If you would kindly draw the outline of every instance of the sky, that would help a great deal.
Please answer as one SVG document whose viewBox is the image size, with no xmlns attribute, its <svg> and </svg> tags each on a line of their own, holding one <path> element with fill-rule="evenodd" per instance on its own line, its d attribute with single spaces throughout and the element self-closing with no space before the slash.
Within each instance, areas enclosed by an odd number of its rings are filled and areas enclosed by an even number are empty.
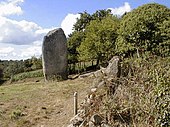
<svg viewBox="0 0 170 127">
<path fill-rule="evenodd" d="M 76 21 L 76 19 L 80 17 L 79 13 L 86 11 L 91 14 L 97 10 L 106 9 L 111 9 L 113 14 L 120 16 L 124 14 L 125 12 L 129 12 L 135 8 L 144 4 L 151 3 L 157 3 L 162 4 L 170 8 L 170 0 L 0 0 L 0 60 L 18 60 L 31 58 L 33 56 L 39 57 L 42 53 L 41 49 L 42 47 L 43 37 L 51 30 L 61 27 L 64 31 L 67 37 L 72 31 L 73 25 Z"/>
</svg>

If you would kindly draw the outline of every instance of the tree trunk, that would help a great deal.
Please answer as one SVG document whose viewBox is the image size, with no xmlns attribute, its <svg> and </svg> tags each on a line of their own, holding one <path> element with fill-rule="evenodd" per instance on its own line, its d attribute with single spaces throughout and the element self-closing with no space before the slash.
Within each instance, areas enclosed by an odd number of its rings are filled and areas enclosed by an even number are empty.
<svg viewBox="0 0 170 127">
<path fill-rule="evenodd" d="M 100 60 L 98 59 L 97 58 L 96 67 L 100 66 L 99 65 Z"/>
</svg>

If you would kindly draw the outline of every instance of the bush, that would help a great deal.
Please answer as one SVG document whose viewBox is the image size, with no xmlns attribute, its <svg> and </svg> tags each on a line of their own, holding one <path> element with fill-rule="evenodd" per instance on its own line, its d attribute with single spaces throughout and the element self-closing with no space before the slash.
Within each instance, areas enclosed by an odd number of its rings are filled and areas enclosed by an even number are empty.
<svg viewBox="0 0 170 127">
<path fill-rule="evenodd" d="M 3 71 L 0 67 L 0 81 L 3 77 Z"/>
<path fill-rule="evenodd" d="M 26 72 L 14 75 L 13 79 L 11 80 L 13 81 L 24 80 L 22 79 L 30 78 L 39 77 L 43 77 L 43 71 L 41 70 L 36 70 L 38 71 L 34 71 Z"/>
<path fill-rule="evenodd" d="M 155 91 L 155 112 L 157 124 L 162 127 L 169 127 L 170 125 L 170 79 L 168 76 L 167 78 L 166 72 L 162 73 L 160 72 L 156 72 L 156 77 L 157 85 Z M 168 72 L 170 70 L 167 70 L 167 74 Z"/>
<path fill-rule="evenodd" d="M 110 97 L 103 98 L 102 105 L 103 103 L 102 111 L 109 123 L 113 126 L 138 126 L 142 127 L 151 126 L 155 127 L 157 126 L 166 127 L 170 127 L 170 57 L 163 58 L 159 57 L 147 57 L 143 58 L 127 58 L 122 61 L 121 66 L 121 70 L 122 74 L 118 81 L 118 86 L 114 95 Z M 102 92 L 103 95 L 106 92 Z"/>
</svg>

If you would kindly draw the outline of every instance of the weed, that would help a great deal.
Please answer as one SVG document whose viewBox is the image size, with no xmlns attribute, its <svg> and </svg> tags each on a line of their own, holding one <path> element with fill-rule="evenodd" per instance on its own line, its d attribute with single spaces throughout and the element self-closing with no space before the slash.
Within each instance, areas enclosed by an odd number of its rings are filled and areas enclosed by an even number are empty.
<svg viewBox="0 0 170 127">
<path fill-rule="evenodd" d="M 12 112 L 10 116 L 11 119 L 16 120 L 23 116 L 23 114 L 21 110 L 18 109 L 13 111 Z"/>
</svg>

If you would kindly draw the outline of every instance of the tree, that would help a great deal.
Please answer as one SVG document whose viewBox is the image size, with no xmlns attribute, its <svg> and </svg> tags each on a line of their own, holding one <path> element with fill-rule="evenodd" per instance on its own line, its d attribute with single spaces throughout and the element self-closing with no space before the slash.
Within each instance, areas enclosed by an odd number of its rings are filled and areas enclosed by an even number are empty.
<svg viewBox="0 0 170 127">
<path fill-rule="evenodd" d="M 92 20 L 100 20 L 100 21 L 106 17 L 110 15 L 112 15 L 111 12 L 111 10 L 110 9 L 104 10 L 106 9 L 102 10 L 98 10 L 93 14 L 92 14 L 91 18 L 92 16 Z"/>
<path fill-rule="evenodd" d="M 75 22 L 73 29 L 74 27 L 74 31 L 84 31 L 87 25 L 88 26 L 90 22 L 90 21 L 95 20 L 101 20 L 109 15 L 111 15 L 111 10 L 107 9 L 108 10 L 103 9 L 105 10 L 98 10 L 94 13 L 91 15 L 85 11 L 86 12 L 80 13 L 78 14 L 80 14 L 80 18 L 78 18 L 76 24 Z"/>
<path fill-rule="evenodd" d="M 162 39 L 162 43 L 160 43 L 159 47 L 157 46 L 158 49 L 155 50 L 159 51 L 162 55 L 166 56 L 170 56 L 170 17 L 168 17 L 168 20 L 164 20 L 160 26 L 160 31 Z"/>
<path fill-rule="evenodd" d="M 32 70 L 42 69 L 42 58 L 41 57 L 39 58 L 34 57 L 36 56 L 32 56 L 31 61 L 32 65 L 31 66 Z"/>
<path fill-rule="evenodd" d="M 119 20 L 115 17 L 111 15 L 108 15 L 108 16 L 101 20 L 100 19 L 94 20 L 92 20 L 89 25 L 89 26 L 86 27 L 85 34 L 85 38 L 78 49 L 80 56 L 79 54 L 79 59 L 82 60 L 87 60 L 87 61 L 95 59 L 97 60 L 97 64 L 99 64 L 99 60 L 100 62 L 104 62 L 109 59 L 110 59 L 111 56 L 115 54 L 115 42 L 118 35 L 117 34 L 117 30 L 119 26 Z"/>
<path fill-rule="evenodd" d="M 79 54 L 78 49 L 81 44 L 85 39 L 85 32 L 88 25 L 89 27 L 90 22 L 95 20 L 99 20 L 100 21 L 109 15 L 111 15 L 111 10 L 97 10 L 99 11 L 94 12 L 96 13 L 90 14 L 86 12 L 80 13 L 80 18 L 78 18 L 76 23 L 75 23 L 73 28 L 74 30 L 74 32 L 73 33 L 69 35 L 68 42 L 68 55 L 69 63 L 71 63 L 76 64 L 74 63 L 78 62 L 78 56 Z"/>
<path fill-rule="evenodd" d="M 76 24 L 75 22 L 73 29 L 74 27 L 74 31 L 81 31 L 85 29 L 85 28 L 89 23 L 92 19 L 91 15 L 85 11 L 84 13 L 78 13 L 80 14 L 80 18 L 78 18 Z"/>
<path fill-rule="evenodd" d="M 170 16 L 170 9 L 162 5 L 161 5 L 154 3 L 152 4 L 147 4 L 137 8 L 123 16 L 120 26 L 119 32 L 119 36 L 116 43 L 117 47 L 117 50 L 119 54 L 133 54 L 137 52 L 139 53 L 146 52 L 146 51 L 151 53 L 155 55 L 162 55 L 162 53 L 166 54 L 169 52 L 168 48 L 170 48 L 170 44 L 168 41 L 170 36 L 168 31 L 169 31 L 170 23 L 169 24 Z M 165 52 L 161 51 L 166 51 L 166 53 Z"/>
<path fill-rule="evenodd" d="M 2 80 L 3 76 L 3 71 L 1 67 L 0 69 L 0 80 Z"/>
<path fill-rule="evenodd" d="M 84 32 L 80 31 L 82 32 L 74 31 L 70 36 L 68 40 L 68 51 L 69 55 L 68 53 L 68 59 L 69 63 L 73 63 L 73 64 L 77 62 L 78 62 L 78 54 L 77 47 L 79 47 L 84 38 Z"/>
<path fill-rule="evenodd" d="M 24 71 L 27 72 L 32 70 L 32 68 L 31 68 L 33 64 L 31 59 L 27 59 L 25 60 L 24 61 Z"/>
<path fill-rule="evenodd" d="M 4 74 L 5 78 L 13 78 L 14 75 L 18 73 L 19 63 L 18 65 L 17 61 L 14 61 L 10 60 L 8 65 L 4 70 Z"/>
</svg>

